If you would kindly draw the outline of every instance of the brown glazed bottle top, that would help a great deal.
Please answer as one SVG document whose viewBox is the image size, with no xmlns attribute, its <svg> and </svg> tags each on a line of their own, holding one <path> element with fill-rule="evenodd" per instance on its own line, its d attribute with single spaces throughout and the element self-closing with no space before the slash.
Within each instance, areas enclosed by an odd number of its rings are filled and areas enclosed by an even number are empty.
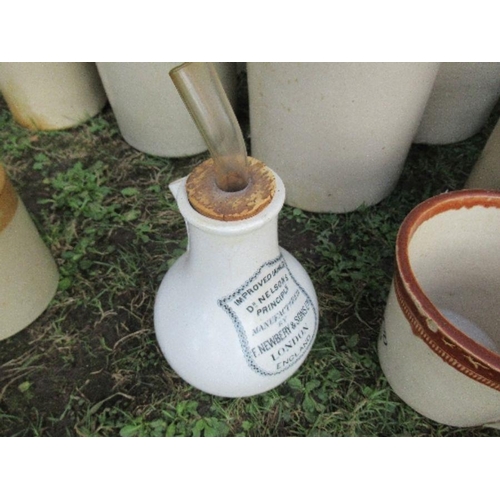
<svg viewBox="0 0 500 500">
<path fill-rule="evenodd" d="M 17 209 L 18 199 L 17 195 L 2 165 L 0 163 L 0 232 L 4 230 L 8 225 L 14 216 Z"/>
<path fill-rule="evenodd" d="M 276 190 L 276 184 L 273 172 L 262 162 L 252 157 L 248 157 L 248 164 L 249 180 L 248 184 L 244 189 L 234 192 L 227 192 L 220 189 L 216 184 L 215 167 L 213 160 L 209 159 L 197 166 L 188 177 L 186 184 L 186 189 L 189 201 L 194 209 L 201 214 L 210 218 L 223 221 L 238 221 L 252 217 L 262 211 L 272 200 Z"/>
</svg>

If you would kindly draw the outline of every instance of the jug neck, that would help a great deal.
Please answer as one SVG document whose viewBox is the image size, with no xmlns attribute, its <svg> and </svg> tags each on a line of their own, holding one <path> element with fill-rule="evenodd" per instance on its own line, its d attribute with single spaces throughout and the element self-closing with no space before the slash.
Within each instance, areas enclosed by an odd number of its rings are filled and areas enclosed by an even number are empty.
<svg viewBox="0 0 500 500">
<path fill-rule="evenodd" d="M 256 267 L 264 261 L 271 260 L 277 257 L 280 252 L 278 241 L 278 222 L 277 216 L 263 225 L 243 234 L 219 234 L 206 231 L 187 222 L 188 240 L 188 257 L 198 266 L 207 270 L 219 269 L 223 270 L 240 268 L 244 263 L 245 267 L 251 263 Z"/>
<path fill-rule="evenodd" d="M 186 177 L 172 184 L 171 189 L 175 196 L 179 209 L 185 220 L 188 233 L 188 250 L 189 258 L 196 261 L 198 265 L 214 265 L 219 259 L 224 267 L 224 261 L 233 263 L 233 265 L 241 259 L 257 263 L 274 258 L 279 255 L 278 234 L 278 216 L 285 199 L 285 188 L 280 178 L 274 172 L 276 183 L 276 190 L 272 200 L 266 208 L 255 216 L 239 221 L 220 221 L 209 218 L 197 212 L 190 204 L 186 190 Z"/>
</svg>

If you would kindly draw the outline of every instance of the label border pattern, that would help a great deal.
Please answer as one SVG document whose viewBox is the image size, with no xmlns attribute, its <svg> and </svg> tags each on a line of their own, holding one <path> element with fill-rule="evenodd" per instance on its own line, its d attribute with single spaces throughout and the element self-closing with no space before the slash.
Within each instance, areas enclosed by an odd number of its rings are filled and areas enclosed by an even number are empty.
<svg viewBox="0 0 500 500">
<path fill-rule="evenodd" d="M 258 270 L 249 278 L 233 293 L 217 301 L 218 305 L 228 314 L 235 327 L 245 359 L 252 370 L 263 376 L 274 376 L 282 373 L 296 364 L 310 349 L 307 349 L 291 363 L 279 371 L 273 372 L 266 371 L 259 367 L 253 360 L 251 356 L 251 352 L 248 341 L 248 337 L 242 324 L 236 313 L 228 304 L 232 300 L 247 288 L 250 284 L 262 271 L 266 267 L 272 266 L 281 260 L 284 262 L 286 269 L 292 280 L 298 288 L 300 292 L 304 294 L 306 298 L 306 303 L 310 304 L 314 314 L 314 333 L 310 343 L 310 348 L 314 342 L 318 327 L 318 313 L 310 296 L 298 282 L 291 271 L 285 258 L 281 252 L 279 256 L 266 262 L 260 266 Z"/>
</svg>

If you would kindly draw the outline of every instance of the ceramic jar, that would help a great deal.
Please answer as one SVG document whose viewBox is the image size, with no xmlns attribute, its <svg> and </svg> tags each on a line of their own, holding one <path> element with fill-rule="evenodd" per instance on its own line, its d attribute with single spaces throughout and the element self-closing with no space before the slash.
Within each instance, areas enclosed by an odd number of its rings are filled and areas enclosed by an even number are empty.
<svg viewBox="0 0 500 500">
<path fill-rule="evenodd" d="M 170 185 L 187 226 L 189 242 L 187 252 L 172 266 L 163 279 L 156 298 L 154 316 L 156 336 L 162 351 L 172 368 L 186 381 L 201 390 L 214 395 L 228 397 L 241 397 L 255 395 L 272 389 L 291 376 L 303 363 L 313 344 L 318 326 L 318 303 L 312 283 L 305 270 L 291 254 L 279 246 L 277 232 L 277 219 L 285 197 L 285 190 L 281 179 L 268 169 L 276 184 L 275 192 L 269 204 L 258 213 L 242 220 L 219 220 L 203 215 L 194 209 L 188 198 L 186 177 Z"/>
<path fill-rule="evenodd" d="M 22 330 L 37 318 L 46 308 L 56 292 L 58 281 L 58 271 L 53 258 L 43 242 L 22 201 L 16 193 L 2 166 L 0 164 L 0 341 Z"/>
<path fill-rule="evenodd" d="M 252 155 L 271 165 L 282 178 L 287 188 L 287 204 L 313 212 L 349 212 L 361 206 L 376 204 L 391 192 L 397 181 L 420 121 L 439 67 L 439 63 L 247 63 L 249 94 Z"/>
<path fill-rule="evenodd" d="M 182 63 L 179 62 L 160 62 L 138 63 L 99 62 L 98 66 L 99 72 L 123 138 L 133 147 L 148 154 L 167 157 L 179 157 L 197 154 L 207 150 L 206 145 L 169 76 L 169 71 Z M 236 63 L 214 63 L 225 90 L 233 106 L 236 100 Z"/>
<path fill-rule="evenodd" d="M 500 428 L 500 311 L 498 307 L 500 282 L 500 193 L 491 191 L 466 190 L 443 194 L 425 201 L 413 210 L 404 221 L 397 236 L 396 255 L 396 269 L 385 312 L 385 317 L 378 344 L 380 363 L 388 381 L 397 395 L 419 413 L 440 423 L 459 427 L 483 425 Z"/>
<path fill-rule="evenodd" d="M 470 188 L 491 189 L 500 190 L 500 122 L 498 122 L 490 135 L 484 148 L 479 158 L 474 166 L 466 183 L 465 187 Z"/>
<path fill-rule="evenodd" d="M 11 112 L 17 123 L 29 129 L 38 130 L 48 130 L 63 129 L 76 126 L 99 113 L 106 103 L 106 96 L 102 87 L 95 63 L 83 63 L 59 62 L 41 63 L 37 62 L 25 63 L 8 63 L 2 62 L 0 66 L 0 89 Z"/>
<path fill-rule="evenodd" d="M 500 63 L 494 62 L 443 62 L 441 66 L 421 122 L 414 140 L 415 143 L 444 144 L 453 143 L 467 139 L 478 132 L 484 125 L 495 104 L 500 96 Z"/>
</svg>

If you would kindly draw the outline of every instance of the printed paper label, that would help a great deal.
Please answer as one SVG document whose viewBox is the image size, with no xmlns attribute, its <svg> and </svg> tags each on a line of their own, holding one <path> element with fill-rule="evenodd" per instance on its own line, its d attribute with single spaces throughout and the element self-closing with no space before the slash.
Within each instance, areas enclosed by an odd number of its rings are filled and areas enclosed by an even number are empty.
<svg viewBox="0 0 500 500">
<path fill-rule="evenodd" d="M 250 367 L 261 375 L 275 375 L 289 369 L 305 355 L 313 343 L 317 328 L 318 314 L 310 297 L 295 279 L 287 265 L 285 259 L 281 256 L 265 263 L 243 284 L 233 293 L 219 300 L 218 304 L 228 313 L 236 328 L 244 355 Z"/>
</svg>

